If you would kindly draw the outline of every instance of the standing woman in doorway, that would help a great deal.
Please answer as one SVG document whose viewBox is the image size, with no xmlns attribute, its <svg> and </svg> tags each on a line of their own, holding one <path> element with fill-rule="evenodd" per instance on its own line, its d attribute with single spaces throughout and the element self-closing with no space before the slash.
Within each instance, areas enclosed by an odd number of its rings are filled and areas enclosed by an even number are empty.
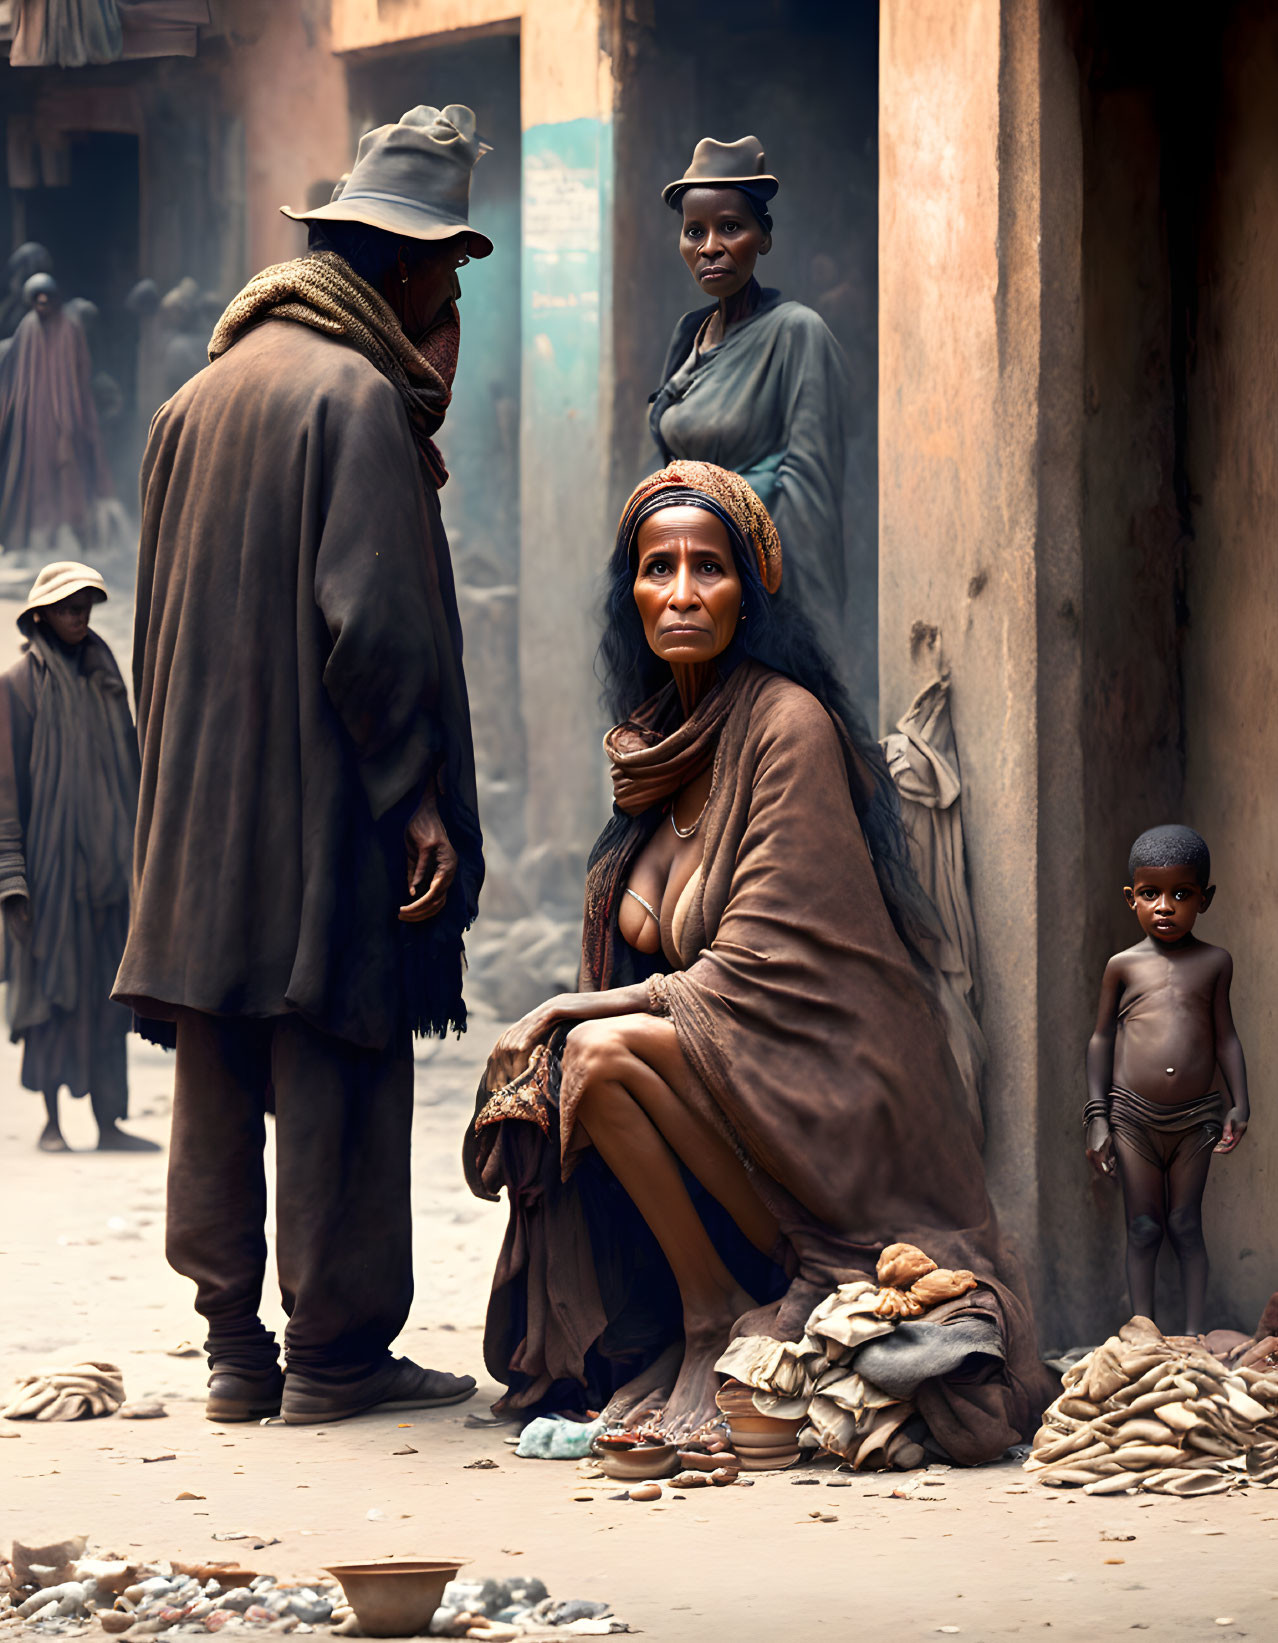
<svg viewBox="0 0 1278 1643">
<path fill-rule="evenodd" d="M 748 136 L 727 145 L 707 137 L 698 143 L 686 173 L 663 190 L 663 201 L 681 214 L 680 251 L 695 281 L 712 305 L 687 312 L 676 326 L 649 417 L 662 460 L 683 459 L 711 462 L 739 473 L 749 481 L 775 523 L 786 556 L 788 597 L 800 605 L 835 662 L 843 655 L 842 619 L 847 590 L 843 500 L 849 382 L 845 357 L 817 312 L 758 283 L 755 263 L 772 248 L 772 219 L 767 206 L 779 189 L 757 137 Z"/>
</svg>

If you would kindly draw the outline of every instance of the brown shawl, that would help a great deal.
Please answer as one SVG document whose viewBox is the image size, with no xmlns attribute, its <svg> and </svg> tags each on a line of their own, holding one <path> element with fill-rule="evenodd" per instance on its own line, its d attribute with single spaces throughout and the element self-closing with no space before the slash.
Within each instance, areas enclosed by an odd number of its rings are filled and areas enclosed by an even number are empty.
<svg viewBox="0 0 1278 1643">
<path fill-rule="evenodd" d="M 784 1231 L 793 1284 L 771 1327 L 796 1339 L 812 1306 L 841 1281 L 872 1273 L 880 1249 L 896 1240 L 917 1243 L 942 1265 L 973 1270 L 982 1282 L 971 1303 L 996 1323 L 1006 1351 L 1006 1372 L 980 1384 L 927 1383 L 916 1399 L 933 1433 L 957 1461 L 991 1459 L 1032 1427 L 1044 1391 L 1031 1316 L 1018 1264 L 1001 1245 L 975 1138 L 936 1008 L 891 923 L 856 816 L 842 740 L 831 717 L 809 693 L 758 663 L 738 668 L 717 741 L 711 791 L 701 826 L 705 847 L 702 876 L 684 928 L 683 949 L 699 955 L 686 970 L 666 976 L 663 990 L 680 1045 L 703 1088 L 702 1113 L 737 1147 Z M 508 1383 L 538 1371 L 548 1385 L 579 1372 L 603 1317 L 609 1331 L 619 1327 L 607 1297 L 626 1290 L 606 1277 L 624 1257 L 603 1243 L 607 1223 L 587 1206 L 576 1217 L 592 1244 L 578 1259 L 562 1243 L 571 1232 L 575 1173 L 555 1198 L 546 1172 L 517 1174 L 499 1130 L 519 1130 L 511 1143 L 524 1153 L 534 1126 L 505 1124 L 487 1128 L 467 1146 L 472 1186 L 487 1196 L 511 1188 L 512 1228 L 496 1276 L 487 1350 L 489 1368 Z M 645 830 L 623 842 L 621 868 L 597 848 L 583 942 L 583 982 L 601 989 L 635 977 L 625 942 L 598 933 L 602 921 L 615 931 L 617 895 Z M 578 1091 L 566 1079 L 557 1096 L 569 1126 Z M 601 872 L 617 894 L 600 896 Z M 534 1184 L 538 1219 L 528 1219 Z"/>
</svg>

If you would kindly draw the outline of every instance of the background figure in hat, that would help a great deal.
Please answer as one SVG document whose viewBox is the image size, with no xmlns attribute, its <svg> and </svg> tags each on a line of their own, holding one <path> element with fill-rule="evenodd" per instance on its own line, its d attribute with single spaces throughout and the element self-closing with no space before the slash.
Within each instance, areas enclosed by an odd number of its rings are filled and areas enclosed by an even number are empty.
<svg viewBox="0 0 1278 1643">
<path fill-rule="evenodd" d="M 686 173 L 663 190 L 663 199 L 681 218 L 679 249 L 694 279 L 711 304 L 686 313 L 676 325 L 650 415 L 650 427 L 664 462 L 678 458 L 711 462 L 744 475 L 770 512 L 786 552 L 787 594 L 816 626 L 822 646 L 838 662 L 843 650 L 842 621 L 847 589 L 844 500 L 849 384 L 845 356 L 817 312 L 758 284 L 756 261 L 771 250 L 773 224 L 768 205 L 779 189 L 757 138 L 748 136 L 727 145 L 706 137 L 698 144 Z"/>
<path fill-rule="evenodd" d="M 91 1098 L 102 1150 L 156 1150 L 154 1144 L 119 1129 L 127 1110 L 126 1042 L 130 1014 L 109 998 L 128 930 L 131 856 L 138 787 L 138 754 L 125 688 L 111 650 L 89 627 L 92 605 L 108 597 L 102 576 L 86 565 L 60 561 L 41 570 L 17 624 L 25 637 L 22 657 L 0 680 L 0 898 L 4 920 L 4 970 L 11 1037 L 24 1043 L 22 1085 L 44 1094 L 48 1119 L 39 1144 L 43 1151 L 67 1151 L 57 1116 L 60 1089 Z"/>
<path fill-rule="evenodd" d="M 9 257 L 6 270 L 7 286 L 5 294 L 0 303 L 0 339 L 12 337 L 30 308 L 23 290 L 26 283 L 34 274 L 53 274 L 53 258 L 47 248 L 33 240 L 18 246 Z"/>
<path fill-rule="evenodd" d="M 117 523 L 114 489 L 103 448 L 92 390 L 92 360 L 81 323 L 62 307 L 56 282 L 45 272 L 28 278 L 23 290 L 29 307 L 0 363 L 0 541 L 7 550 L 29 550 L 40 557 L 52 552 L 67 554 L 112 542 Z"/>
<path fill-rule="evenodd" d="M 462 938 L 475 913 L 483 866 L 459 620 L 437 490 L 448 476 L 433 440 L 448 407 L 459 336 L 457 268 L 493 248 L 466 220 L 470 173 L 480 150 L 469 108 L 418 108 L 366 136 L 340 197 L 299 217 L 310 225 L 310 254 L 261 273 L 231 302 L 208 345 L 212 361 L 156 413 L 144 460 L 134 670 L 142 761 L 133 924 L 115 989 L 177 1053 L 166 1241 L 170 1264 L 192 1280 L 208 1330 L 209 1418 L 330 1421 L 382 1404 L 417 1408 L 469 1398 L 476 1383 L 390 1356 L 412 1299 L 409 1155 L 413 1098 L 412 1034 L 463 1028 Z M 266 1258 L 263 1150 L 267 1104 L 275 1111 L 277 1266 L 285 1311 L 286 1378 L 259 1313 Z"/>
</svg>

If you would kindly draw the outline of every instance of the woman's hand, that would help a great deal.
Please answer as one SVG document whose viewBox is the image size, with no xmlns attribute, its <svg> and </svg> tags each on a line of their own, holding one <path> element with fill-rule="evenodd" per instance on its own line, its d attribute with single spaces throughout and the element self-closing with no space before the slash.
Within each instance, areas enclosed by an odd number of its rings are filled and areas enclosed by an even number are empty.
<svg viewBox="0 0 1278 1643">
<path fill-rule="evenodd" d="M 555 1027 L 565 1020 L 574 1019 L 574 1013 L 569 1006 L 577 995 L 557 995 L 528 1013 L 505 1031 L 497 1041 L 489 1057 L 488 1083 L 490 1088 L 495 1089 L 512 1080 L 525 1070 L 535 1046 L 547 1040 Z"/>
<path fill-rule="evenodd" d="M 1108 1177 L 1115 1173 L 1115 1161 L 1112 1135 L 1109 1125 L 1102 1116 L 1090 1120 L 1086 1134 L 1086 1154 L 1089 1161 L 1098 1174 Z"/>
<path fill-rule="evenodd" d="M 399 908 L 398 917 L 402 922 L 421 922 L 434 917 L 443 909 L 448 890 L 458 870 L 458 856 L 449 839 L 439 814 L 435 796 L 432 790 L 421 801 L 409 822 L 405 834 L 407 877 L 409 892 L 415 899 Z"/>
<path fill-rule="evenodd" d="M 1221 1140 L 1214 1149 L 1215 1153 L 1224 1154 L 1232 1152 L 1242 1140 L 1248 1127 L 1249 1112 L 1245 1113 L 1235 1106 L 1227 1113 Z"/>
</svg>

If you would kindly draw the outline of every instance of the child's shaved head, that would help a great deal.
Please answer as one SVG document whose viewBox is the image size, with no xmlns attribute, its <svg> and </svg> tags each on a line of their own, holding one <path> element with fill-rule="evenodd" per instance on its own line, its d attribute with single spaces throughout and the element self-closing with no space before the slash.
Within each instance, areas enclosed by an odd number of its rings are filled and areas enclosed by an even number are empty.
<svg viewBox="0 0 1278 1643">
<path fill-rule="evenodd" d="M 1148 829 L 1137 838 L 1131 849 L 1128 866 L 1128 884 L 1134 884 L 1139 870 L 1143 868 L 1185 867 L 1191 871 L 1201 887 L 1206 889 L 1210 882 L 1211 865 L 1208 847 L 1202 837 L 1190 827 L 1172 824 Z"/>
</svg>

